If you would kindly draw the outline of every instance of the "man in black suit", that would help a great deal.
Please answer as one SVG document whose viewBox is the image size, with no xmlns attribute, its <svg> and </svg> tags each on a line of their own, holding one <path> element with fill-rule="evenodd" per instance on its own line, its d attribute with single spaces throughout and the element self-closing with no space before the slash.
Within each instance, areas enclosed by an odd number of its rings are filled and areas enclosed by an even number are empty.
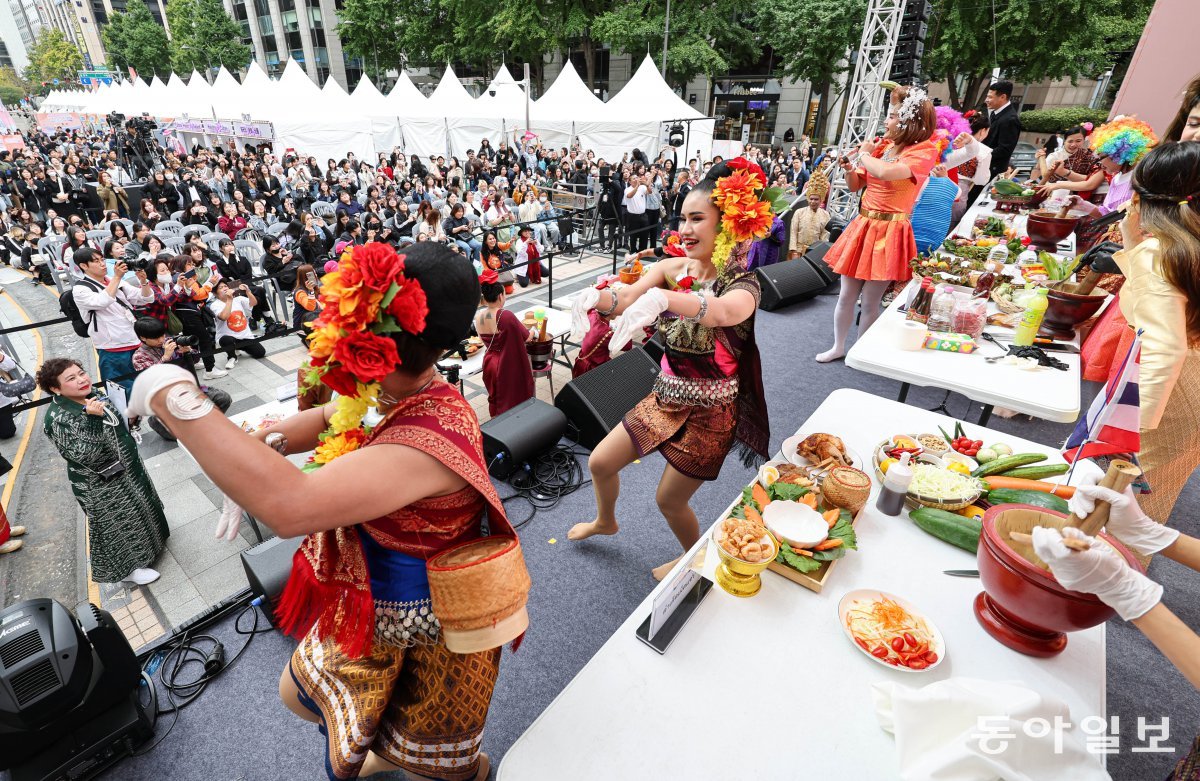
<svg viewBox="0 0 1200 781">
<path fill-rule="evenodd" d="M 1002 80 L 989 85 L 985 101 L 989 114 L 989 132 L 983 142 L 993 150 L 990 171 L 993 177 L 1007 170 L 1021 131 L 1021 124 L 1017 110 L 1010 100 L 1013 89 L 1012 81 Z"/>
</svg>

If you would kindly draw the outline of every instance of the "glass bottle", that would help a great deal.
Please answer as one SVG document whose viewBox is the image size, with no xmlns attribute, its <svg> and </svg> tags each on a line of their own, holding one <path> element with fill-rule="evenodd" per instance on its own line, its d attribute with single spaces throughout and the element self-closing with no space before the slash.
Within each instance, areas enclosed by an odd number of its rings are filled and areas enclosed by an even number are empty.
<svg viewBox="0 0 1200 781">
<path fill-rule="evenodd" d="M 932 299 L 933 283 L 929 277 L 923 277 L 918 289 L 908 309 L 907 319 L 921 323 L 927 323 Z"/>
</svg>

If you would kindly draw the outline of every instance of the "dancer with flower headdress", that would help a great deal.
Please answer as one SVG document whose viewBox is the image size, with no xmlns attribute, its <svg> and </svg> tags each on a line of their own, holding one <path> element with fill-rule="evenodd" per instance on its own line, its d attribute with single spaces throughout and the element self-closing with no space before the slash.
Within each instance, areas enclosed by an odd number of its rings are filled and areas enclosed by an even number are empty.
<svg viewBox="0 0 1200 781">
<path fill-rule="evenodd" d="M 747 465 L 768 455 L 769 428 L 758 351 L 754 338 L 754 319 L 760 295 L 759 280 L 745 267 L 751 242 L 770 232 L 778 190 L 767 190 L 767 177 L 758 165 L 739 158 L 715 165 L 685 198 L 678 232 L 684 257 L 668 257 L 654 264 L 637 283 L 585 291 L 576 298 L 573 310 L 576 333 L 587 330 L 590 310 L 605 318 L 615 317 L 609 349 L 619 349 L 646 326 L 656 324 L 667 345 L 652 393 L 635 407 L 593 450 L 589 463 L 597 505 L 596 519 L 575 525 L 567 535 L 572 540 L 617 533 L 616 504 L 619 493 L 619 471 L 635 460 L 657 450 L 667 462 L 657 492 L 658 506 L 685 552 L 700 538 L 699 522 L 687 503 L 703 482 L 715 479 L 735 440 Z M 663 578 L 675 562 L 654 569 L 655 578 Z"/>
<path fill-rule="evenodd" d="M 322 282 L 322 309 L 310 336 L 310 381 L 323 383 L 339 394 L 335 402 L 299 413 L 250 437 L 213 408 L 190 373 L 162 364 L 138 377 L 128 406 L 133 414 L 154 414 L 169 427 L 224 493 L 283 537 L 304 536 L 275 613 L 283 630 L 302 639 L 280 681 L 280 695 L 290 710 L 320 726 L 326 742 L 326 774 L 333 781 L 403 768 L 410 776 L 461 781 L 488 777 L 488 760 L 480 751 L 483 727 L 498 674 L 502 643 L 518 638 L 528 624 L 524 604 L 529 585 L 513 530 L 487 473 L 477 415 L 456 389 L 439 378 L 433 362 L 467 335 L 480 298 L 479 281 L 469 260 L 445 247 L 428 242 L 410 247 L 403 256 L 383 242 L 356 246 Z M 484 612 L 487 626 L 465 626 L 439 587 L 451 570 L 463 574 L 475 563 L 465 554 L 479 544 L 484 517 L 491 534 L 512 542 L 490 561 L 508 560 L 512 577 L 497 578 L 495 569 L 473 569 L 475 591 L 485 600 L 502 593 L 510 603 L 503 614 Z M 285 459 L 285 454 L 314 452 L 302 471 Z M 383 418 L 368 423 L 372 406 Z"/>
<path fill-rule="evenodd" d="M 830 362 L 844 357 L 846 340 L 855 315 L 855 305 L 861 299 L 860 333 L 866 331 L 878 317 L 883 296 L 893 282 L 911 279 L 910 262 L 918 254 L 910 219 L 915 201 L 939 156 L 934 139 L 936 116 L 932 102 L 924 91 L 916 87 L 898 86 L 891 92 L 891 106 L 886 122 L 887 131 L 882 141 L 866 140 L 857 149 L 857 160 L 843 159 L 841 164 L 851 191 L 865 190 L 858 214 L 826 254 L 825 260 L 841 278 L 841 287 L 834 317 L 834 343 L 832 348 L 816 356 L 818 362 Z"/>
</svg>

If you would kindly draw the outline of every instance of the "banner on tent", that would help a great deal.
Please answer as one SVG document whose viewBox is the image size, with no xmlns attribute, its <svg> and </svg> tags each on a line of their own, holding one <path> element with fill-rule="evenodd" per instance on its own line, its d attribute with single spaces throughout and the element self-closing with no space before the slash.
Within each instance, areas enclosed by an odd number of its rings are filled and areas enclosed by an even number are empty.
<svg viewBox="0 0 1200 781">
<path fill-rule="evenodd" d="M 234 136 L 232 123 L 218 120 L 204 120 L 202 124 L 204 132 L 213 135 Z"/>
<path fill-rule="evenodd" d="M 234 124 L 234 134 L 239 137 L 253 139 L 270 140 L 274 138 L 273 127 L 270 122 L 238 122 Z"/>
<path fill-rule="evenodd" d="M 24 138 L 19 134 L 4 134 L 0 136 L 0 147 L 10 152 L 15 152 L 25 147 Z"/>
<path fill-rule="evenodd" d="M 77 113 L 69 112 L 48 112 L 46 113 L 37 113 L 36 118 L 37 125 L 41 130 L 52 132 L 59 128 L 75 130 L 82 129 L 82 123 L 80 117 Z"/>
<path fill-rule="evenodd" d="M 17 128 L 16 124 L 8 110 L 0 105 L 0 131 L 10 132 L 15 132 Z"/>
<path fill-rule="evenodd" d="M 173 128 L 178 132 L 201 133 L 205 132 L 204 121 L 200 120 L 186 119 L 176 119 L 173 124 Z"/>
</svg>

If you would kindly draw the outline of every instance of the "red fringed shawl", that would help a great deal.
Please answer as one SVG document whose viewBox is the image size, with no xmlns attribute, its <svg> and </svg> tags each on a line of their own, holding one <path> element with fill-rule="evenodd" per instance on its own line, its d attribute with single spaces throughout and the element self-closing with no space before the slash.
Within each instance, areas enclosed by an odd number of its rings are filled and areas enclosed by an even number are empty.
<svg viewBox="0 0 1200 781">
<path fill-rule="evenodd" d="M 454 387 L 438 379 L 422 392 L 401 400 L 388 416 L 373 429 L 364 447 L 382 444 L 401 444 L 423 451 L 463 477 L 478 500 L 465 502 L 461 492 L 441 497 L 429 497 L 376 520 L 361 524 L 361 529 L 386 548 L 426 560 L 449 547 L 481 536 L 480 520 L 485 509 L 491 534 L 515 534 L 486 471 L 478 420 L 472 408 Z M 332 636 L 344 654 L 357 659 L 371 650 L 375 624 L 375 610 L 366 560 L 357 530 L 350 526 L 308 535 L 294 556 L 292 572 L 275 611 L 282 631 L 300 639 L 316 624 L 321 640 Z M 370 486 L 346 485 L 347 499 Z"/>
</svg>

